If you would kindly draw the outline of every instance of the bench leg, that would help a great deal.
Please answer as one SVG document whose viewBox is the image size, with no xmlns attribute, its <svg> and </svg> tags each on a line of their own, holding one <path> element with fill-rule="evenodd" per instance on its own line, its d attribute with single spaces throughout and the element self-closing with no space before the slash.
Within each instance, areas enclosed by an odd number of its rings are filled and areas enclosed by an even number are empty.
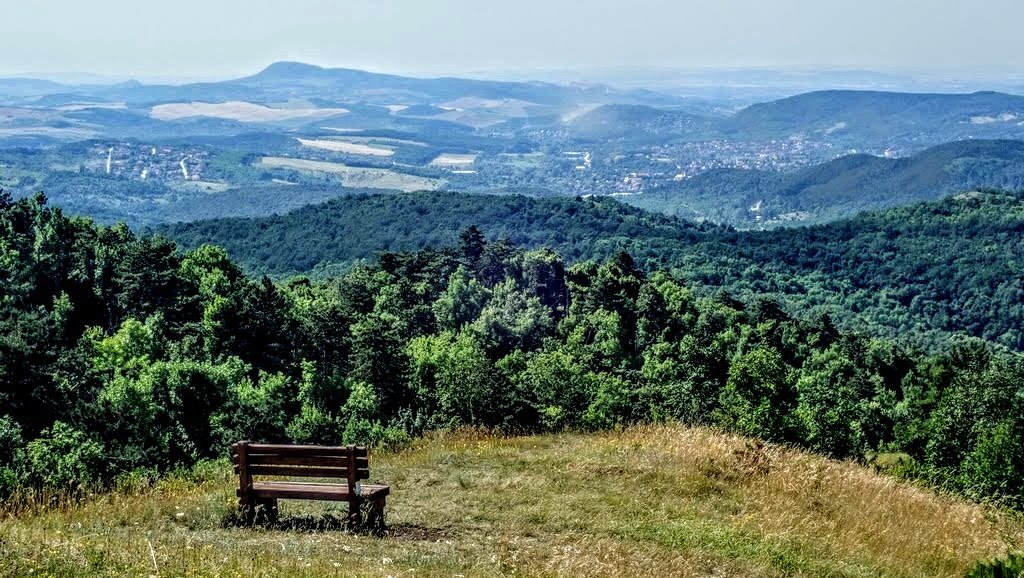
<svg viewBox="0 0 1024 578">
<path fill-rule="evenodd" d="M 366 527 L 372 534 L 381 535 L 385 532 L 385 512 L 386 496 L 380 496 L 374 498 L 371 504 L 366 521 Z"/>
<path fill-rule="evenodd" d="M 243 524 L 250 525 L 253 523 L 255 514 L 255 501 L 246 496 L 241 496 L 239 499 L 239 510 Z"/>
<path fill-rule="evenodd" d="M 275 498 L 261 498 L 257 499 L 239 499 L 239 505 L 244 523 L 248 525 L 252 525 L 258 523 L 265 523 L 272 524 L 276 522 L 278 518 L 278 500 Z"/>
<path fill-rule="evenodd" d="M 360 495 L 349 499 L 348 525 L 351 529 L 356 530 L 362 527 L 362 515 L 361 511 L 362 499 Z"/>
<path fill-rule="evenodd" d="M 349 501 L 349 528 L 354 531 L 368 531 L 374 534 L 382 534 L 385 528 L 384 516 L 386 496 L 376 496 L 368 501 L 361 497 Z"/>
<path fill-rule="evenodd" d="M 256 510 L 260 516 L 262 521 L 268 524 L 273 524 L 277 522 L 278 518 L 278 500 L 275 498 L 265 498 L 263 499 L 257 500 Z"/>
</svg>

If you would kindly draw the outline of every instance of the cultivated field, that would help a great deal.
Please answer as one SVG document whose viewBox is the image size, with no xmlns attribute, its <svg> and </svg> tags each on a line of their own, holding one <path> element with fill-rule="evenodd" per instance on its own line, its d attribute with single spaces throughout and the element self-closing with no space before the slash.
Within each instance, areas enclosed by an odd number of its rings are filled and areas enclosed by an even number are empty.
<svg viewBox="0 0 1024 578">
<path fill-rule="evenodd" d="M 471 165 L 475 162 L 477 155 L 475 154 L 463 154 L 443 153 L 431 161 L 430 165 L 448 167 L 455 166 L 462 167 Z"/>
<path fill-rule="evenodd" d="M 79 103 L 71 103 L 56 107 L 55 110 L 66 112 L 71 112 L 94 109 L 117 110 L 122 110 L 127 108 L 126 103 L 120 102 L 115 103 L 93 102 L 83 102 Z"/>
<path fill-rule="evenodd" d="M 398 453 L 375 452 L 371 457 L 371 479 L 390 483 L 388 533 L 381 538 L 344 532 L 337 520 L 344 517 L 344 504 L 281 501 L 282 520 L 274 527 L 242 528 L 233 524 L 235 480 L 227 463 L 208 464 L 192 474 L 163 481 L 152 488 L 97 495 L 80 504 L 40 508 L 13 514 L 0 521 L 0 574 L 62 576 L 707 576 L 960 577 L 978 560 L 998 556 L 1024 542 L 1024 525 L 1009 515 L 899 482 L 850 463 L 841 463 L 700 428 L 646 427 L 615 433 L 504 438 L 468 433 L 433 438 Z"/>
<path fill-rule="evenodd" d="M 296 138 L 303 146 L 336 152 L 358 155 L 377 156 L 391 156 L 395 154 L 392 149 L 341 140 L 331 139 L 310 139 Z"/>
<path fill-rule="evenodd" d="M 302 171 L 326 173 L 338 175 L 344 186 L 353 187 L 374 188 L 405 191 L 436 190 L 442 187 L 444 182 L 439 180 L 401 173 L 388 169 L 353 167 L 340 163 L 283 157 L 263 157 L 260 162 L 260 166 L 271 168 L 284 168 Z"/>
<path fill-rule="evenodd" d="M 63 128 L 43 126 L 27 126 L 16 128 L 0 128 L 0 138 L 18 136 L 42 136 L 67 139 L 71 140 L 91 138 L 99 134 L 95 131 L 87 128 L 79 127 L 71 127 Z"/>
<path fill-rule="evenodd" d="M 441 108 L 458 111 L 469 110 L 488 110 L 497 112 L 511 117 L 528 116 L 530 107 L 538 106 L 534 103 L 513 98 L 499 99 L 489 99 L 472 96 L 465 96 L 437 105 Z"/>
<path fill-rule="evenodd" d="M 221 103 L 194 102 L 161 104 L 153 107 L 149 115 L 160 120 L 174 120 L 195 117 L 206 117 L 219 118 L 244 122 L 271 122 L 298 119 L 311 119 L 324 118 L 349 112 L 346 108 L 274 108 L 242 101 L 230 101 Z"/>
<path fill-rule="evenodd" d="M 397 138 L 378 136 L 362 136 L 349 134 L 340 139 L 348 142 L 357 143 L 383 144 L 394 145 L 406 145 L 424 147 L 430 146 L 424 142 Z M 344 132 L 342 129 L 330 128 L 325 127 L 326 130 Z"/>
</svg>

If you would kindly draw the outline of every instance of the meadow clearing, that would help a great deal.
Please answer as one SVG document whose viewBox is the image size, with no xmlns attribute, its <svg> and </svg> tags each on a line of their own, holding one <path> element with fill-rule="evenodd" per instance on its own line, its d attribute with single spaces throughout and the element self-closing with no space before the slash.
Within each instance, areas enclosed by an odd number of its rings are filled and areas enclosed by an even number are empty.
<svg viewBox="0 0 1024 578">
<path fill-rule="evenodd" d="M 211 462 L 148 486 L 125 485 L 121 490 L 93 495 L 80 502 L 10 511 L 0 522 L 0 575 L 89 576 L 691 576 L 961 577 L 976 561 L 1000 556 L 1024 544 L 1024 525 L 1019 517 L 895 480 L 854 463 L 833 461 L 789 448 L 762 444 L 709 429 L 677 426 L 647 426 L 606 433 L 503 437 L 474 432 L 433 435 L 398 451 L 377 451 L 371 454 L 371 480 L 391 484 L 387 534 L 380 538 L 343 529 L 344 503 L 281 501 L 281 519 L 276 526 L 243 527 L 234 523 L 236 481 L 227 462 Z"/>
</svg>

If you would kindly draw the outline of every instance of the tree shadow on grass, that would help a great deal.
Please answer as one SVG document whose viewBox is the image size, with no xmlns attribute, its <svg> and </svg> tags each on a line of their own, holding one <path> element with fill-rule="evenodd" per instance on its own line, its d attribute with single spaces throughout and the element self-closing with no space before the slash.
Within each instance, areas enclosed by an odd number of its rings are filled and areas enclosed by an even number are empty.
<svg viewBox="0 0 1024 578">
<path fill-rule="evenodd" d="M 404 541 L 422 541 L 437 542 L 451 539 L 456 535 L 450 528 L 440 527 L 432 527 L 406 522 L 390 525 L 376 525 L 370 524 L 352 525 L 346 515 L 335 515 L 328 513 L 313 515 L 291 515 L 274 517 L 261 508 L 257 508 L 254 516 L 248 519 L 238 510 L 231 511 L 222 518 L 221 526 L 225 528 L 255 528 L 272 531 L 306 533 L 341 532 L 360 535 L 366 535 Z"/>
<path fill-rule="evenodd" d="M 222 519 L 221 525 L 225 528 L 256 528 L 273 531 L 307 533 L 341 532 L 382 537 L 387 535 L 387 529 L 382 522 L 378 524 L 352 524 L 346 515 L 335 515 L 328 513 L 316 515 L 289 515 L 283 516 L 273 515 L 269 512 L 258 507 L 254 515 L 246 517 L 240 510 L 234 510 L 225 515 Z"/>
<path fill-rule="evenodd" d="M 429 527 L 412 523 L 403 522 L 403 523 L 394 524 L 387 527 L 385 534 L 388 538 L 405 541 L 424 541 L 437 542 L 452 539 L 456 534 L 449 528 Z"/>
</svg>

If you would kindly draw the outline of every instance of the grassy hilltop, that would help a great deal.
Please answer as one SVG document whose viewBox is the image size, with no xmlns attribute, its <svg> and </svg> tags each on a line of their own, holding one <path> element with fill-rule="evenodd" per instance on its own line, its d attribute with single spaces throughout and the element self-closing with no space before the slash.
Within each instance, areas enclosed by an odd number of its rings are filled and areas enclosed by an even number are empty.
<svg viewBox="0 0 1024 578">
<path fill-rule="evenodd" d="M 747 440 L 702 428 L 646 427 L 595 435 L 572 434 L 506 438 L 464 433 L 425 440 L 404 451 L 372 456 L 372 478 L 392 484 L 387 537 L 351 535 L 331 524 L 329 514 L 342 518 L 344 505 L 282 501 L 281 527 L 250 529 L 230 526 L 235 479 L 226 464 L 210 464 L 191 475 L 165 479 L 152 488 L 97 495 L 79 504 L 36 509 L 8 515 L 0 523 L 0 575 L 71 576 L 495 576 L 962 576 L 976 561 L 1000 556 L 1024 543 L 1024 522 L 1002 513 L 899 482 L 852 463 L 833 461 L 778 446 L 761 447 Z"/>
</svg>

